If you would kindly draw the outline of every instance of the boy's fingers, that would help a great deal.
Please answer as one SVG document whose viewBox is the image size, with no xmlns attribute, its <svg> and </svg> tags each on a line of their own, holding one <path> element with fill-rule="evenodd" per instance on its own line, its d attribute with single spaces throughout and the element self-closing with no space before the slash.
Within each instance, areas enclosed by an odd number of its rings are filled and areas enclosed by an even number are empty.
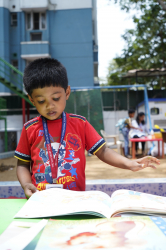
<svg viewBox="0 0 166 250">
<path fill-rule="evenodd" d="M 32 191 L 30 190 L 26 190 L 25 193 L 26 197 L 29 198 L 32 196 Z"/>
<path fill-rule="evenodd" d="M 28 189 L 26 192 L 26 197 L 29 198 L 33 195 L 33 192 L 34 194 L 37 190 L 32 189 L 34 190 Z"/>
<path fill-rule="evenodd" d="M 145 164 L 138 164 L 138 170 L 145 168 Z"/>
<path fill-rule="evenodd" d="M 156 169 L 156 167 L 154 165 L 150 164 L 147 166 L 144 164 L 140 164 L 140 168 L 143 168 L 141 169 L 148 167 L 152 167 L 150 168 Z"/>
<path fill-rule="evenodd" d="M 136 161 L 139 163 L 143 162 L 141 161 L 146 162 L 152 162 L 159 165 L 160 164 L 160 160 L 154 157 L 150 156 L 146 156 Z"/>
<path fill-rule="evenodd" d="M 148 166 L 154 169 L 155 169 L 157 168 L 153 165 Z"/>
<path fill-rule="evenodd" d="M 149 156 L 149 160 L 152 162 L 154 162 L 158 164 L 160 164 L 160 160 L 154 157 Z"/>
<path fill-rule="evenodd" d="M 33 184 L 28 184 L 25 189 L 25 194 L 27 198 L 31 197 L 33 193 L 34 193 L 38 190 L 37 189 Z"/>
<path fill-rule="evenodd" d="M 33 192 L 31 193 L 35 193 L 37 190 L 37 189 L 34 185 L 30 187 L 30 190 Z"/>
<path fill-rule="evenodd" d="M 150 164 L 147 165 L 147 166 L 144 164 L 140 164 L 138 165 L 139 169 L 137 170 L 143 169 L 147 167 L 152 167 L 150 168 L 156 169 L 156 167 L 154 165 Z"/>
</svg>

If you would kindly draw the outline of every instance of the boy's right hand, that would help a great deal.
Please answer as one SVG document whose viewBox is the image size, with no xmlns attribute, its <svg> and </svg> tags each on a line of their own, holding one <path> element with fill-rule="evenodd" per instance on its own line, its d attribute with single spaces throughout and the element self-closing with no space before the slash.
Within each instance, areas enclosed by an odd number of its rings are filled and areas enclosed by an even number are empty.
<svg viewBox="0 0 166 250">
<path fill-rule="evenodd" d="M 26 183 L 28 184 L 25 184 L 24 188 L 24 192 L 27 198 L 27 199 L 31 197 L 33 193 L 36 193 L 34 192 L 38 191 L 36 187 L 31 183 Z"/>
</svg>

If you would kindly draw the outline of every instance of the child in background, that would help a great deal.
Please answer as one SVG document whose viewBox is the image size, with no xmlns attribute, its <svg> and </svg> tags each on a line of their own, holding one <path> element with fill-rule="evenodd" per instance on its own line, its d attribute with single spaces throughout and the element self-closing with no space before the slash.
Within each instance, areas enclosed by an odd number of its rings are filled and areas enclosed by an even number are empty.
<svg viewBox="0 0 166 250">
<path fill-rule="evenodd" d="M 136 118 L 137 119 L 132 121 L 132 126 L 136 128 L 140 128 L 141 130 L 136 129 L 132 129 L 130 132 L 131 139 L 132 138 L 138 138 L 146 136 L 149 132 L 145 122 L 145 113 L 143 112 L 139 112 Z M 145 155 L 145 142 L 141 142 L 142 146 L 142 154 Z M 137 154 L 138 146 L 138 142 L 135 142 L 135 146 L 136 152 Z"/>
<path fill-rule="evenodd" d="M 25 68 L 23 80 L 25 88 L 28 94 L 29 99 L 36 108 L 40 115 L 24 124 L 19 143 L 15 152 L 15 157 L 18 158 L 17 171 L 17 175 L 26 196 L 29 197 L 38 189 L 43 185 L 43 189 L 47 183 L 54 183 L 63 184 L 63 189 L 68 189 L 81 191 L 85 191 L 85 149 L 90 153 L 96 155 L 99 159 L 108 164 L 116 167 L 133 171 L 138 171 L 147 167 L 155 168 L 154 163 L 159 164 L 159 160 L 153 157 L 146 157 L 131 161 L 118 154 L 114 151 L 106 147 L 104 140 L 87 121 L 86 118 L 78 115 L 65 113 L 64 110 L 68 99 L 70 95 L 70 87 L 68 83 L 67 73 L 65 68 L 58 60 L 47 58 L 45 59 L 38 59 L 32 62 Z"/>
<path fill-rule="evenodd" d="M 123 133 L 124 141 L 124 149 L 125 157 L 130 158 L 131 158 L 131 155 L 129 153 L 129 133 L 130 129 L 133 129 L 142 130 L 138 127 L 134 127 L 132 124 L 132 118 L 134 118 L 135 114 L 135 110 L 131 109 L 129 110 L 128 111 L 128 117 L 124 120 L 123 127 L 121 129 L 122 135 Z"/>
</svg>

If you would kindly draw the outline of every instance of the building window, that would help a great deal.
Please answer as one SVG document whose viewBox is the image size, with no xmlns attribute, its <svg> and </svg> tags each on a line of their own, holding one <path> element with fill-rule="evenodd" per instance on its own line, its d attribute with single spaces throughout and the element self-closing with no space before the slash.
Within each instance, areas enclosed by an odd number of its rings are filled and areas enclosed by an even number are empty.
<svg viewBox="0 0 166 250">
<path fill-rule="evenodd" d="M 46 27 L 46 14 L 45 13 L 41 13 L 41 29 L 45 29 Z"/>
<path fill-rule="evenodd" d="M 17 26 L 17 13 L 11 13 L 11 26 Z"/>
<path fill-rule="evenodd" d="M 98 77 L 98 63 L 94 63 L 94 77 Z"/>
<path fill-rule="evenodd" d="M 33 13 L 33 29 L 35 30 L 39 30 L 40 28 L 40 18 L 38 17 L 40 17 L 39 13 Z"/>
<path fill-rule="evenodd" d="M 153 109 L 152 107 L 150 111 L 151 115 L 158 115 L 160 113 L 159 108 L 157 108 L 153 107 Z"/>
<path fill-rule="evenodd" d="M 31 33 L 31 41 L 42 41 L 42 33 Z"/>
<path fill-rule="evenodd" d="M 28 31 L 30 28 L 31 30 L 31 13 L 27 13 L 26 18 L 26 22 Z"/>
<path fill-rule="evenodd" d="M 26 26 L 28 30 L 39 30 L 46 29 L 46 13 L 30 12 L 32 13 L 27 13 L 26 16 Z"/>
<path fill-rule="evenodd" d="M 99 84 L 98 71 L 98 63 L 94 63 L 94 83 L 97 87 Z"/>
<path fill-rule="evenodd" d="M 18 60 L 12 60 L 12 64 L 17 70 L 18 68 Z M 12 73 L 16 74 L 18 73 L 14 70 L 12 70 Z"/>
</svg>

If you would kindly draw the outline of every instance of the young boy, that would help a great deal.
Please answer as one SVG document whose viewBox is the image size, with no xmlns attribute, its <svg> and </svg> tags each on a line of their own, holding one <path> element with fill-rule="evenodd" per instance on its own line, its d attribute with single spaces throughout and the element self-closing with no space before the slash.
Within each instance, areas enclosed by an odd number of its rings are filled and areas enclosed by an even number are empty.
<svg viewBox="0 0 166 250">
<path fill-rule="evenodd" d="M 134 109 L 130 109 L 129 111 L 128 109 L 128 116 L 125 121 L 122 129 L 121 130 L 122 133 L 124 138 L 124 149 L 125 157 L 130 158 L 132 157 L 130 156 L 128 151 L 130 150 L 128 150 L 129 144 L 129 132 L 131 128 L 141 130 L 140 128 L 136 128 L 132 126 L 131 120 L 135 115 L 135 111 Z"/>
<path fill-rule="evenodd" d="M 81 191 L 85 190 L 85 149 L 92 154 L 95 154 L 100 159 L 108 164 L 124 169 L 128 169 L 133 171 L 137 171 L 146 167 L 156 168 L 150 163 L 155 163 L 159 164 L 159 160 L 153 157 L 147 157 L 137 160 L 131 161 L 123 157 L 105 146 L 105 141 L 87 121 L 84 117 L 72 114 L 68 114 L 64 112 L 66 101 L 70 95 L 70 86 L 68 86 L 68 81 L 66 69 L 58 60 L 48 59 L 39 59 L 32 62 L 25 68 L 23 82 L 29 98 L 32 103 L 36 108 L 40 115 L 24 124 L 19 143 L 15 152 L 15 157 L 18 158 L 17 175 L 26 196 L 29 197 L 38 189 L 42 189 L 46 183 L 56 183 L 63 184 L 63 188 L 68 189 Z"/>
</svg>

